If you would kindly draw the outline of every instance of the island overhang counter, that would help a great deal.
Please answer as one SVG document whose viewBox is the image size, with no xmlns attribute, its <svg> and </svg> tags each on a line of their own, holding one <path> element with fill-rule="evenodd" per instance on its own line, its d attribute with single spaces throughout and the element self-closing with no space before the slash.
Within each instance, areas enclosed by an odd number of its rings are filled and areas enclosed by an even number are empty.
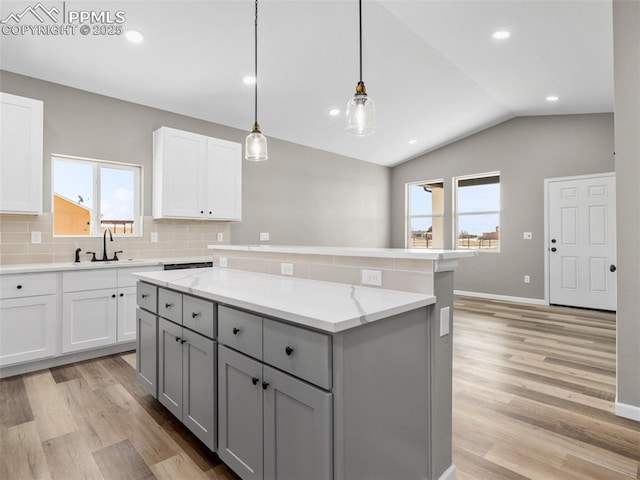
<svg viewBox="0 0 640 480">
<path fill-rule="evenodd" d="M 265 478 L 388 479 L 418 479 L 449 480 L 456 477 L 451 458 L 451 397 L 452 352 L 451 339 L 454 254 L 449 253 L 429 262 L 432 281 L 413 292 L 218 267 L 196 271 L 147 272 L 139 274 L 139 290 L 156 289 L 156 304 L 150 308 L 138 294 L 141 315 L 156 332 L 138 332 L 138 377 L 141 384 L 172 411 L 176 394 L 167 395 L 163 376 L 173 368 L 163 364 L 163 348 L 172 348 L 190 335 L 188 320 L 201 314 L 185 307 L 201 300 L 213 304 L 210 321 L 214 326 L 208 339 L 214 347 L 215 381 L 209 388 L 212 422 L 201 439 L 243 479 Z M 181 297 L 184 323 L 173 335 L 162 329 L 176 320 L 163 313 L 164 299 Z M 360 267 L 384 268 L 389 279 L 396 275 L 390 267 L 416 267 L 415 261 L 405 256 L 393 266 L 385 256 L 382 265 L 368 258 Z M 145 338 L 158 346 L 154 356 L 145 355 L 140 343 Z M 189 404 L 176 413 L 189 428 Z M 272 257 L 286 253 L 270 251 L 270 262 L 291 261 L 291 257 Z M 148 363 L 155 357 L 158 368 L 141 373 L 141 366 Z M 242 266 L 265 268 L 258 262 L 246 262 Z M 229 254 L 230 250 L 214 254 L 214 266 L 218 256 Z M 249 417 L 262 425 L 246 425 Z M 295 253 L 313 262 L 309 253 Z M 253 340 L 242 343 L 242 334 Z M 293 257 L 298 266 L 302 257 Z"/>
</svg>

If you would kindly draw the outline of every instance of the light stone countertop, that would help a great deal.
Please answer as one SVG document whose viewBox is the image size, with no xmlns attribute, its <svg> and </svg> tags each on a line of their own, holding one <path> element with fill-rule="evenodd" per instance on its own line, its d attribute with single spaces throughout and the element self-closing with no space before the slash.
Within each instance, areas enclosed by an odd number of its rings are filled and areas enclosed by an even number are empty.
<svg viewBox="0 0 640 480">
<path fill-rule="evenodd" d="M 335 333 L 436 303 L 435 296 L 375 288 L 251 272 L 214 267 L 214 268 L 133 273 L 134 278 L 211 300 L 331 333 Z"/>
<path fill-rule="evenodd" d="M 117 268 L 130 268 L 146 266 L 162 265 L 176 263 L 186 263 L 205 262 L 213 260 L 209 255 L 204 257 L 177 257 L 165 258 L 143 259 L 129 259 L 123 258 L 118 261 L 100 262 L 96 262 L 84 261 L 78 264 L 73 262 L 47 263 L 20 264 L 12 265 L 0 265 L 0 275 L 30 273 L 38 273 L 100 269 Z"/>
<path fill-rule="evenodd" d="M 301 254 L 306 255 L 322 255 L 368 257 L 377 258 L 396 258 L 426 260 L 451 260 L 476 256 L 478 254 L 476 250 L 452 250 L 385 248 L 369 248 L 302 246 L 268 245 L 207 245 L 210 250 L 243 251 L 267 253 Z"/>
</svg>

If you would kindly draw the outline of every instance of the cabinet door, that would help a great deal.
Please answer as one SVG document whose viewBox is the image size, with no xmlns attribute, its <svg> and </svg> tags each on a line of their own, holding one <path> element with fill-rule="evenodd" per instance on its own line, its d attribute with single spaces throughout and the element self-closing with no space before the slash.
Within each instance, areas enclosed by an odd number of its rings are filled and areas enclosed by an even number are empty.
<svg viewBox="0 0 640 480">
<path fill-rule="evenodd" d="M 62 349 L 64 353 L 112 344 L 116 342 L 117 295 L 115 289 L 106 289 L 67 293 L 63 294 L 62 343 Z"/>
<path fill-rule="evenodd" d="M 5 93 L 0 93 L 0 213 L 19 213 L 42 214 L 42 194 L 43 150 L 42 146 L 43 132 L 43 101 L 21 97 Z"/>
<path fill-rule="evenodd" d="M 158 399 L 173 415 L 182 421 L 183 389 L 183 384 L 182 380 L 183 372 L 183 364 L 182 327 L 159 317 L 158 324 Z"/>
<path fill-rule="evenodd" d="M 118 288 L 118 301 L 117 324 L 117 342 L 121 342 L 132 341 L 136 339 L 136 288 L 134 285 L 133 287 Z"/>
<path fill-rule="evenodd" d="M 264 479 L 293 480 L 301 479 L 316 480 L 333 478 L 332 457 L 332 394 L 264 365 L 264 379 L 269 385 L 264 394 Z"/>
<path fill-rule="evenodd" d="M 215 342 L 196 333 L 183 329 L 183 338 L 187 341 L 183 345 L 183 405 L 182 420 L 184 425 L 188 428 L 211 450 L 215 450 L 215 382 L 216 371 L 215 364 Z"/>
<path fill-rule="evenodd" d="M 136 317 L 137 328 L 136 363 L 137 376 L 138 382 L 142 389 L 157 399 L 157 365 L 158 361 L 157 350 L 157 317 L 151 313 L 138 309 Z"/>
<path fill-rule="evenodd" d="M 213 138 L 208 138 L 208 145 L 206 171 L 205 193 L 207 201 L 205 214 L 207 218 L 219 220 L 241 220 L 242 200 L 242 148 L 241 144 Z"/>
<path fill-rule="evenodd" d="M 263 407 L 262 364 L 252 359 L 220 345 L 218 352 L 218 456 L 244 480 L 263 480 Z"/>
<path fill-rule="evenodd" d="M 56 354 L 56 332 L 57 308 L 56 295 L 41 296 L 3 300 L 0 304 L 0 367 L 26 361 L 48 357 Z"/>
<path fill-rule="evenodd" d="M 207 137 L 192 133 L 164 127 L 154 132 L 154 185 L 153 214 L 154 218 L 203 218 L 205 206 L 203 183 L 205 173 L 204 168 L 207 152 Z"/>
</svg>

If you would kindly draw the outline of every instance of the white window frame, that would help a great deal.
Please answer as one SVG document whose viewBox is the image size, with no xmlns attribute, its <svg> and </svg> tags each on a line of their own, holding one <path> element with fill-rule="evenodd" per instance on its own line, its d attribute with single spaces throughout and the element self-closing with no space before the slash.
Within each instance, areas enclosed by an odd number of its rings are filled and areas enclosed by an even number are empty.
<svg viewBox="0 0 640 480">
<path fill-rule="evenodd" d="M 461 248 L 458 246 L 459 216 L 498 214 L 498 226 L 501 233 L 502 231 L 502 217 L 501 213 L 502 209 L 502 180 L 500 171 L 493 172 L 488 172 L 454 177 L 452 178 L 453 202 L 453 223 L 452 241 L 454 250 L 469 250 L 466 248 Z M 498 183 L 500 186 L 500 196 L 499 200 L 500 210 L 481 210 L 470 212 L 458 213 L 458 185 L 460 181 L 484 178 L 488 177 L 499 177 Z M 500 232 L 499 244 L 498 248 L 492 249 L 479 248 L 478 251 L 484 253 L 500 253 L 502 246 L 502 237 Z"/>
<path fill-rule="evenodd" d="M 412 186 L 428 184 L 434 184 L 438 183 L 442 184 L 443 190 L 445 186 L 443 177 L 439 179 L 422 181 L 409 182 L 405 184 L 405 248 L 423 248 L 421 247 L 411 247 L 411 220 L 414 218 L 442 218 L 444 221 L 444 204 L 442 213 L 438 214 L 430 214 L 410 215 L 410 187 Z M 426 249 L 431 249 L 436 247 L 423 247 Z M 444 231 L 443 233 L 442 243 L 444 244 Z"/>
<path fill-rule="evenodd" d="M 52 231 L 55 238 L 69 237 L 86 238 L 92 238 L 104 236 L 100 231 L 101 217 L 100 213 L 101 193 L 101 168 L 106 168 L 126 170 L 134 172 L 134 212 L 133 217 L 132 234 L 120 233 L 112 232 L 114 237 L 129 238 L 143 237 L 142 204 L 143 166 L 141 165 L 65 155 L 61 154 L 51 154 L 51 206 L 53 226 Z M 91 203 L 94 214 L 91 222 L 91 226 L 90 230 L 93 234 L 85 235 L 55 235 L 55 222 L 54 199 L 55 192 L 54 183 L 55 168 L 53 163 L 57 160 L 86 164 L 93 166 L 93 183 L 94 195 Z"/>
</svg>

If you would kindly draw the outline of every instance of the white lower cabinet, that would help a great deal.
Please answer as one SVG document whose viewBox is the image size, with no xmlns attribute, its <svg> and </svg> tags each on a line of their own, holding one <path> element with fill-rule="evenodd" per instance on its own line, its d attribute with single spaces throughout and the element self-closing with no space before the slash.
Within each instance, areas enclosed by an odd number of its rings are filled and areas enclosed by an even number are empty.
<svg viewBox="0 0 640 480">
<path fill-rule="evenodd" d="M 0 277 L 0 366 L 7 366 L 57 355 L 57 334 L 58 304 L 57 300 L 58 280 L 57 274 L 39 274 L 5 275 Z"/>
<path fill-rule="evenodd" d="M 310 480 L 331 479 L 333 474 L 332 465 L 332 394 L 223 346 L 218 347 L 218 377 L 219 425 L 218 454 L 243 480 L 266 479 L 291 480 L 304 478 Z"/>
<path fill-rule="evenodd" d="M 116 340 L 119 344 L 121 342 L 132 341 L 136 339 L 136 286 L 122 287 L 118 288 L 117 317 L 117 333 Z"/>
<path fill-rule="evenodd" d="M 163 318 L 158 318 L 158 400 L 208 447 L 215 450 L 215 371 L 216 358 L 215 341 Z"/>
<path fill-rule="evenodd" d="M 117 297 L 116 289 L 103 289 L 67 293 L 63 295 L 62 348 L 63 353 L 71 352 L 113 344 L 116 342 Z"/>
</svg>

